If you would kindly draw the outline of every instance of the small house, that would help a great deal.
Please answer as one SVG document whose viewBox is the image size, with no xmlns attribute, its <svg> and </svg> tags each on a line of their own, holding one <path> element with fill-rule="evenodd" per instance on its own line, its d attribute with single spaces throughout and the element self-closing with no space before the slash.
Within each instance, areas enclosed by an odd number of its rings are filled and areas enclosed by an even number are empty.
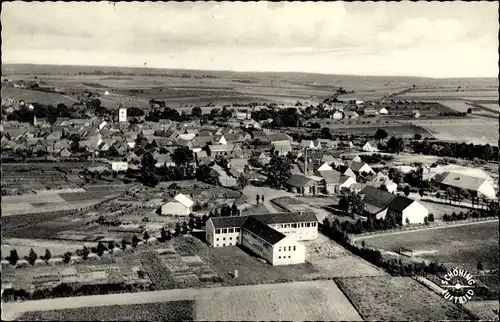
<svg viewBox="0 0 500 322">
<path fill-rule="evenodd" d="M 364 146 L 363 144 L 362 150 L 368 152 L 378 152 L 377 143 L 373 141 L 370 142 L 366 142 Z"/>
<path fill-rule="evenodd" d="M 300 193 L 306 195 L 315 195 L 319 190 L 319 185 L 317 181 L 304 175 L 298 174 L 293 174 L 290 178 L 286 183 L 286 185 L 291 192 Z"/>
<path fill-rule="evenodd" d="M 192 207 L 194 204 L 193 200 L 183 194 L 178 194 L 170 201 L 161 206 L 161 215 L 182 215 L 187 216 L 192 213 Z"/>
</svg>

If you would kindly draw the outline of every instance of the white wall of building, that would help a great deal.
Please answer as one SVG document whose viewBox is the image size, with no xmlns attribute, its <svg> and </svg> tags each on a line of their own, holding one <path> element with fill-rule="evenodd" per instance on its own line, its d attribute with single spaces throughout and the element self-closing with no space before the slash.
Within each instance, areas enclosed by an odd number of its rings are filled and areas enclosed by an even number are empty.
<svg viewBox="0 0 500 322">
<path fill-rule="evenodd" d="M 311 222 L 309 223 L 292 223 L 278 224 L 274 224 L 268 225 L 272 228 L 288 236 L 292 237 L 296 240 L 315 240 L 318 236 L 318 226 L 317 222 Z"/>
<path fill-rule="evenodd" d="M 286 237 L 279 242 L 273 246 L 273 255 L 272 264 L 275 266 L 282 265 L 299 264 L 305 262 L 305 246 L 296 241 L 295 239 L 290 237 Z"/>
<path fill-rule="evenodd" d="M 126 162 L 111 162 L 111 166 L 113 171 L 127 171 L 128 167 L 128 163 Z"/>
<path fill-rule="evenodd" d="M 119 111 L 119 122 L 127 122 L 127 109 L 125 108 L 120 108 Z"/>
<path fill-rule="evenodd" d="M 231 228 L 226 228 L 216 229 L 214 234 L 213 243 L 213 247 L 217 247 L 234 246 L 241 243 L 241 228 L 237 227 L 233 227 Z"/>
<path fill-rule="evenodd" d="M 410 224 L 419 224 L 424 223 L 424 218 L 428 216 L 429 212 L 428 211 L 424 206 L 417 202 L 413 202 L 410 206 L 403 210 L 402 219 L 402 225 L 406 225 L 406 219 L 408 218 Z"/>
<path fill-rule="evenodd" d="M 495 190 L 493 186 L 490 182 L 486 181 L 478 188 L 478 193 L 490 199 L 494 199 L 496 196 Z"/>
<path fill-rule="evenodd" d="M 253 252 L 257 255 L 263 258 L 272 264 L 273 264 L 273 247 L 267 243 L 262 239 L 251 232 L 247 230 L 243 229 L 242 234 L 242 239 L 241 244 Z"/>
</svg>

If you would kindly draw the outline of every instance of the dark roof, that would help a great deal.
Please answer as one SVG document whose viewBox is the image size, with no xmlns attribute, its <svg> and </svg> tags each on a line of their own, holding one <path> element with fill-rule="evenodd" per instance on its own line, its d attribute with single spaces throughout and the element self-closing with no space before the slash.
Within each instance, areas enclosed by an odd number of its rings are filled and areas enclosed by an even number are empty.
<svg viewBox="0 0 500 322">
<path fill-rule="evenodd" d="M 245 221 L 248 217 L 249 216 L 234 216 L 232 217 L 215 217 L 209 218 L 211 219 L 213 224 L 216 229 L 224 228 L 241 227 Z"/>
<path fill-rule="evenodd" d="M 364 195 L 363 202 L 368 205 L 375 206 L 379 208 L 384 208 L 390 204 L 396 197 L 395 195 L 383 190 L 369 186 L 364 187 L 359 193 Z"/>
<path fill-rule="evenodd" d="M 319 171 L 320 175 L 324 179 L 326 183 L 340 183 L 342 174 L 339 172 L 335 170 L 325 170 L 323 171 Z"/>
<path fill-rule="evenodd" d="M 272 134 L 267 134 L 267 138 L 272 142 L 283 141 L 291 141 L 291 138 L 287 135 L 284 133 L 274 133 Z"/>
<path fill-rule="evenodd" d="M 295 187 L 301 187 L 306 186 L 312 182 L 314 186 L 315 181 L 303 175 L 299 174 L 293 174 L 287 182 L 288 185 Z"/>
<path fill-rule="evenodd" d="M 367 163 L 363 162 L 359 162 L 353 161 L 350 163 L 350 167 L 353 171 L 358 172 L 359 172 L 362 167 Z"/>
<path fill-rule="evenodd" d="M 401 196 L 397 196 L 390 202 L 389 207 L 389 208 L 396 211 L 401 212 L 413 203 L 414 201 L 408 198 Z"/>
<path fill-rule="evenodd" d="M 253 217 L 266 224 L 290 223 L 305 222 L 317 222 L 318 220 L 316 216 L 313 212 L 284 212 L 282 213 L 272 213 L 253 215 Z"/>
<path fill-rule="evenodd" d="M 254 234 L 262 239 L 269 244 L 273 245 L 277 243 L 286 237 L 283 233 L 277 231 L 260 221 L 255 218 L 255 216 L 249 216 L 245 222 L 242 228 Z"/>
</svg>

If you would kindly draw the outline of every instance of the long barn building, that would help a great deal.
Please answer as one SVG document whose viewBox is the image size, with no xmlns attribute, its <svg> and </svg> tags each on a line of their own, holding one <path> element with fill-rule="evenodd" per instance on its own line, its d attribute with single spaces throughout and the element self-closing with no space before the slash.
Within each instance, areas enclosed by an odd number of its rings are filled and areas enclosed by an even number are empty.
<svg viewBox="0 0 500 322">
<path fill-rule="evenodd" d="M 295 212 L 287 212 L 285 213 L 277 213 L 246 216 L 224 217 L 213 217 L 208 220 L 206 224 L 206 238 L 209 245 L 213 247 L 220 247 L 241 245 L 263 258 L 273 265 L 283 265 L 305 263 L 305 247 L 297 241 L 317 239 L 318 233 L 318 221 L 314 213 L 310 212 L 299 213 Z"/>
</svg>

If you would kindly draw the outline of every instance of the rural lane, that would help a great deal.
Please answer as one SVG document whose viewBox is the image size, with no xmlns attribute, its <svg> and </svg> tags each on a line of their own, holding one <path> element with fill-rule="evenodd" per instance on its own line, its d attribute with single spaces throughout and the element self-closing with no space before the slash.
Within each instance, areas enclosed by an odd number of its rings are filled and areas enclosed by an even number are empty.
<svg viewBox="0 0 500 322">
<path fill-rule="evenodd" d="M 490 219 L 492 220 L 477 221 L 465 223 L 452 224 L 439 226 L 422 228 L 418 229 L 400 231 L 392 232 L 386 232 L 378 233 L 373 235 L 356 237 L 351 238 L 355 241 L 384 236 L 402 234 L 406 233 L 410 233 L 420 231 L 432 230 L 437 229 L 443 229 L 453 227 L 472 225 L 477 224 L 494 222 L 498 222 L 498 219 Z"/>
<path fill-rule="evenodd" d="M 273 199 L 281 197 L 294 197 L 294 194 L 282 190 L 278 190 L 266 187 L 257 187 L 249 185 L 243 189 L 243 193 L 246 197 L 248 203 L 256 203 L 256 197 L 257 195 L 265 197 L 263 204 L 269 212 L 274 213 L 284 212 L 283 211 L 274 206 L 270 201 Z"/>
<path fill-rule="evenodd" d="M 252 290 L 269 291 L 271 293 L 277 288 L 277 284 L 259 284 L 257 285 L 231 286 L 222 287 L 178 289 L 158 291 L 101 295 L 60 298 L 31 301 L 2 303 L 2 320 L 13 320 L 19 317 L 22 313 L 32 311 L 41 311 L 103 306 L 116 305 L 125 305 L 151 303 L 184 300 L 193 300 L 212 297 L 222 293 L 233 291 L 239 291 L 243 292 Z M 278 284 L 280 289 L 296 289 L 302 287 L 325 287 L 325 283 L 332 283 L 335 285 L 333 281 L 308 281 L 304 282 L 298 282 L 282 283 Z"/>
</svg>

